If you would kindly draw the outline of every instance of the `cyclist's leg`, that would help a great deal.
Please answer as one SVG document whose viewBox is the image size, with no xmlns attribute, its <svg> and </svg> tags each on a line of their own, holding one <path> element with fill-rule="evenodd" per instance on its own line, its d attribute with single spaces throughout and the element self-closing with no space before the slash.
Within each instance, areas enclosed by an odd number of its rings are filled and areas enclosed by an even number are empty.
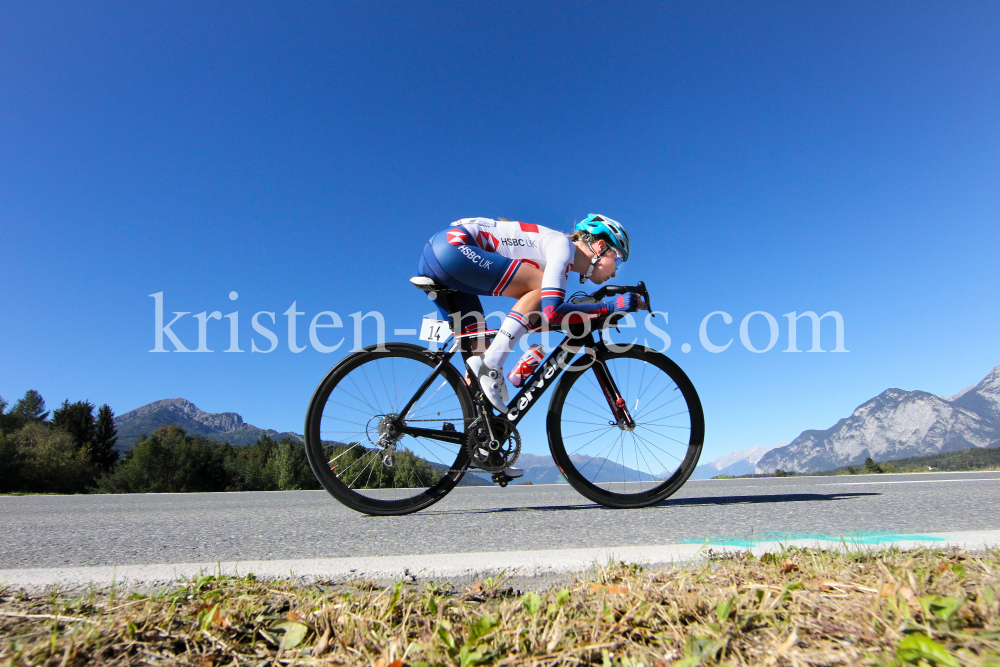
<svg viewBox="0 0 1000 667">
<path fill-rule="evenodd" d="M 420 275 L 431 277 L 458 291 L 449 296 L 447 307 L 440 298 L 434 302 L 442 316 L 457 325 L 456 333 L 469 333 L 486 329 L 485 316 L 477 286 L 471 286 L 456 278 L 443 267 L 456 264 L 456 257 L 450 256 L 459 250 L 450 244 L 445 244 L 448 248 L 439 248 L 439 253 L 435 252 L 435 236 L 426 245 L 421 256 L 418 269 Z M 485 342 L 481 339 L 476 339 L 473 345 L 472 353 L 479 354 L 485 351 Z M 451 318 L 457 315 L 457 322 Z"/>
<path fill-rule="evenodd" d="M 514 306 L 502 324 L 495 339 L 484 356 L 484 361 L 490 368 L 501 368 L 505 364 L 507 357 L 530 326 L 540 315 L 542 271 L 532 263 L 524 261 L 502 295 L 518 299 Z"/>
<path fill-rule="evenodd" d="M 450 242 L 456 238 L 448 234 L 455 233 L 456 228 L 450 228 L 440 232 L 430 239 L 424 248 L 419 270 L 456 290 L 470 294 L 500 296 L 515 278 L 521 265 L 521 261 L 504 257 L 496 253 L 487 251 L 471 244 Z"/>
<path fill-rule="evenodd" d="M 423 250 L 419 268 L 420 273 L 433 278 L 464 294 L 521 297 L 532 288 L 526 286 L 535 283 L 534 288 L 540 287 L 541 271 L 534 263 L 510 259 L 496 253 L 484 250 L 473 244 L 465 243 L 470 237 L 462 234 L 461 227 L 451 227 L 440 232 L 430 239 Z M 481 305 L 477 299 L 475 312 L 462 308 L 464 332 L 474 324 L 485 326 Z M 538 308 L 533 299 L 528 298 L 523 306 L 525 314 L 533 312 Z M 478 321 L 465 317 L 465 313 L 478 312 Z M 469 307 L 473 302 L 466 301 Z"/>
<path fill-rule="evenodd" d="M 512 260 L 473 245 L 461 243 L 460 229 L 453 227 L 440 232 L 430 240 L 424 250 L 421 262 L 421 271 L 462 292 L 476 294 L 513 297 L 519 300 L 503 322 L 494 341 L 485 352 L 483 360 L 487 367 L 494 369 L 502 368 L 511 351 L 527 329 L 531 318 L 536 317 L 540 309 L 542 269 L 531 261 Z M 475 349 L 477 354 L 483 350 Z"/>
<path fill-rule="evenodd" d="M 518 298 L 518 302 L 514 306 L 522 312 L 537 313 L 540 309 L 541 299 L 540 294 L 543 271 L 532 262 L 522 261 L 521 265 L 517 272 L 504 290 L 502 296 Z"/>
<path fill-rule="evenodd" d="M 469 243 L 470 236 L 457 226 L 445 230 L 432 237 L 424 249 L 421 260 L 421 271 L 460 292 L 475 295 L 503 295 L 522 267 L 522 262 L 490 252 Z M 510 352 L 509 342 L 519 337 L 526 329 L 526 321 L 518 312 L 512 312 L 502 325 L 498 338 L 504 338 L 503 344 L 499 348 L 496 339 L 481 357 L 467 358 L 470 374 L 477 378 L 487 398 L 500 412 L 505 412 L 508 398 L 501 367 L 503 359 L 496 365 L 483 363 L 490 350 L 504 358 Z M 472 352 L 481 353 L 481 346 L 477 346 Z"/>
</svg>

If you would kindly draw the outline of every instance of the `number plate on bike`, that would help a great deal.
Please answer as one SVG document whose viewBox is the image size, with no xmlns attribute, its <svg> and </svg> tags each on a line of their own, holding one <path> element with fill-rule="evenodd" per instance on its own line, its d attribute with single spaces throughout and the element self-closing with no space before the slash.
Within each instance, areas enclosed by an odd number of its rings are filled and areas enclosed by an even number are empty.
<svg viewBox="0 0 1000 667">
<path fill-rule="evenodd" d="M 423 319 L 419 336 L 420 340 L 432 342 L 443 342 L 451 336 L 450 323 L 447 321 L 428 319 Z"/>
</svg>

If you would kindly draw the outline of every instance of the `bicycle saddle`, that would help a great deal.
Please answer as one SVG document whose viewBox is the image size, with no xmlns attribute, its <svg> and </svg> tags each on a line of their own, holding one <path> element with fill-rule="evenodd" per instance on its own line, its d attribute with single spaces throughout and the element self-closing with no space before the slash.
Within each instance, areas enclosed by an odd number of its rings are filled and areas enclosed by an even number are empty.
<svg viewBox="0 0 1000 667">
<path fill-rule="evenodd" d="M 427 293 L 447 293 L 457 291 L 432 278 L 424 276 L 414 276 L 409 281 L 416 287 Z"/>
</svg>

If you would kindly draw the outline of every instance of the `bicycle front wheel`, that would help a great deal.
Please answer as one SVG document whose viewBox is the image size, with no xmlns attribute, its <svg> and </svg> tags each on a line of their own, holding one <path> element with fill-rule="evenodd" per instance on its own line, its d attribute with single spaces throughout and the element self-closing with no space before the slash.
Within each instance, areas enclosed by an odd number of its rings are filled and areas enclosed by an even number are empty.
<svg viewBox="0 0 1000 667">
<path fill-rule="evenodd" d="M 402 434 L 386 438 L 399 414 L 439 361 L 424 348 L 405 343 L 388 343 L 381 352 L 373 346 L 355 353 L 338 363 L 318 386 L 309 405 L 305 429 L 306 453 L 313 472 L 326 490 L 344 505 L 372 515 L 398 515 L 418 511 L 439 500 L 457 484 L 470 464 L 463 434 L 475 415 L 473 403 L 458 371 L 448 363 L 407 413 L 404 425 L 455 434 L 453 439 L 464 444 Z"/>
<path fill-rule="evenodd" d="M 589 357 L 583 357 L 569 367 L 556 388 L 549 409 L 547 427 L 552 455 L 568 481 L 576 490 L 589 499 L 613 508 L 636 508 L 656 504 L 676 492 L 690 476 L 699 460 L 704 438 L 704 418 L 701 403 L 692 383 L 680 368 L 665 355 L 641 346 L 634 346 L 626 352 L 612 352 L 602 347 L 599 354 L 635 422 L 635 428 L 624 428 L 616 422 Z"/>
</svg>

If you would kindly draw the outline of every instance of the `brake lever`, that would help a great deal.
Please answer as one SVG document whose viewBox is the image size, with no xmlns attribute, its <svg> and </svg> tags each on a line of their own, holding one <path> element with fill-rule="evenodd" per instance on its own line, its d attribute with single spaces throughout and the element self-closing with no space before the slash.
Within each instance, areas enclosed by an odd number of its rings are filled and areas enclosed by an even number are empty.
<svg viewBox="0 0 1000 667">
<path fill-rule="evenodd" d="M 652 310 L 648 291 L 643 281 L 639 281 L 637 286 L 640 290 L 643 298 L 649 310 L 651 317 L 655 317 L 655 312 Z"/>
</svg>

